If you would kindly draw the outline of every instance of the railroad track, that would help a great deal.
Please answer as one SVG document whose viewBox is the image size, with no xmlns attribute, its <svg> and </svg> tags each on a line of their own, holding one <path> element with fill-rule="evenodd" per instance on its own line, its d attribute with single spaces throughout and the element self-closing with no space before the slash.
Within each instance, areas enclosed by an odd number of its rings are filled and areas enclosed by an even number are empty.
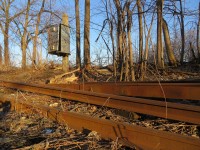
<svg viewBox="0 0 200 150">
<path fill-rule="evenodd" d="M 81 84 L 47 84 L 50 86 L 64 88 L 72 88 L 70 89 L 89 91 L 100 93 L 115 94 L 115 95 L 128 96 L 141 97 L 162 98 L 180 99 L 195 100 L 200 100 L 200 80 L 196 80 L 197 81 L 172 82 L 121 82 L 93 82 Z"/>
<path fill-rule="evenodd" d="M 1 97 L 1 101 L 10 101 L 12 109 L 20 108 L 20 110 L 26 111 L 30 109 L 31 112 L 33 107 L 37 110 L 41 111 L 43 115 L 59 122 L 66 123 L 73 128 L 77 129 L 81 129 L 85 128 L 90 130 L 94 130 L 100 133 L 102 137 L 114 139 L 119 138 L 127 145 L 133 144 L 137 147 L 141 149 L 199 149 L 200 145 L 200 140 L 195 138 L 179 135 L 157 130 L 140 127 L 121 123 L 121 124 L 107 120 L 103 120 L 69 112 L 65 112 L 52 108 L 25 103 L 21 101 L 15 102 L 14 98 L 5 98 Z M 1 81 L 0 84 L 3 87 L 11 88 L 25 91 L 49 95 L 94 104 L 103 106 L 102 105 L 114 108 L 137 112 L 162 117 L 166 117 L 172 119 L 189 122 L 191 123 L 200 124 L 200 106 L 193 106 L 182 104 L 171 103 L 167 103 L 167 108 L 165 103 L 166 102 L 162 102 L 133 97 L 121 96 L 110 94 L 105 94 L 93 92 L 75 90 L 73 89 L 62 88 L 28 84 L 12 82 Z M 166 108 L 168 113 L 166 115 Z"/>
<path fill-rule="evenodd" d="M 77 90 L 66 88 L 52 87 L 45 85 L 46 86 L 38 85 L 21 83 L 1 81 L 0 85 L 4 87 L 12 88 L 30 92 L 48 95 L 57 97 L 62 98 L 93 104 L 101 106 L 105 106 L 107 107 L 120 109 L 128 111 L 134 112 L 151 115 L 164 118 L 176 120 L 183 121 L 196 124 L 200 124 L 200 106 L 195 106 L 183 104 L 168 102 L 152 100 L 148 100 L 144 98 L 139 98 L 123 96 L 120 96 L 112 94 L 108 94 L 100 93 L 85 91 Z"/>
</svg>

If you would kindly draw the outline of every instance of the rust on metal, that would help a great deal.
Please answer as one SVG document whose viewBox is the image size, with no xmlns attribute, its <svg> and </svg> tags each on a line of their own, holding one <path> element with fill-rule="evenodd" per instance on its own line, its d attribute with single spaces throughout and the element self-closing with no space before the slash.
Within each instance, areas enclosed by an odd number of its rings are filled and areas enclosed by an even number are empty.
<svg viewBox="0 0 200 150">
<path fill-rule="evenodd" d="M 121 142 L 126 143 L 131 143 L 139 149 L 151 149 L 149 150 L 158 149 L 164 149 L 169 150 L 174 149 L 179 150 L 186 149 L 199 150 L 200 144 L 200 140 L 192 137 L 170 133 L 153 129 L 150 129 L 134 125 L 130 125 L 122 123 L 118 123 L 113 121 L 96 118 L 80 114 L 70 112 L 62 111 L 57 109 L 44 106 L 40 106 L 30 103 L 24 102 L 20 100 L 16 101 L 15 96 L 5 97 L 1 96 L 0 101 L 9 102 L 11 103 L 11 109 L 14 110 L 21 111 L 19 112 L 33 113 L 33 111 L 38 111 L 42 115 L 56 121 L 62 123 L 66 123 L 70 127 L 75 129 L 80 130 L 86 129 L 98 132 L 104 138 L 109 138 L 115 140 L 118 138 Z"/>
<path fill-rule="evenodd" d="M 90 82 L 92 83 L 76 84 L 48 84 L 48 86 L 60 87 L 65 88 L 72 88 L 72 89 L 88 91 L 102 93 L 113 94 L 123 96 L 147 97 L 165 98 L 180 99 L 196 100 L 200 100 L 200 93 L 199 95 L 200 89 L 200 84 L 199 82 L 193 83 L 186 82 L 182 83 L 166 83 L 168 82 L 161 83 L 157 82 L 157 83 L 152 82 L 148 83 L 144 83 L 138 82 L 140 83 L 122 82 Z"/>
<path fill-rule="evenodd" d="M 143 99 L 143 98 L 128 97 L 120 96 L 109 94 L 98 93 L 92 92 L 69 89 L 54 87 L 47 87 L 29 84 L 1 81 L 1 85 L 5 87 L 17 89 L 26 91 L 36 93 L 44 94 L 57 97 L 69 99 L 92 104 L 103 106 L 120 109 L 128 111 L 151 115 L 160 117 L 165 118 L 176 120 L 188 122 L 196 124 L 200 124 L 200 107 L 198 106 L 194 106 L 190 105 L 173 103 L 167 102 L 167 103 L 159 101 Z"/>
</svg>

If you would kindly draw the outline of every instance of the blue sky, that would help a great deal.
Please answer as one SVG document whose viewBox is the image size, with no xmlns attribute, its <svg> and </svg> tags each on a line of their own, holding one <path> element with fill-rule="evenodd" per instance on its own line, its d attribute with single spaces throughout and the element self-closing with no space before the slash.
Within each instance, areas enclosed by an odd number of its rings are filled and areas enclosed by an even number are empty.
<svg viewBox="0 0 200 150">
<path fill-rule="evenodd" d="M 101 0 L 91 0 L 91 12 L 92 18 L 91 16 L 91 21 L 100 25 L 104 24 L 103 23 L 104 17 L 105 16 L 97 14 L 99 15 L 92 15 L 95 14 L 99 13 L 101 5 Z M 184 0 L 182 1 L 184 7 L 190 10 L 198 10 L 198 8 L 199 0 Z M 135 18 L 137 19 L 133 20 L 133 36 L 132 34 L 133 40 L 133 44 L 136 43 L 137 45 L 138 37 L 138 26 L 137 15 Z M 92 54 L 94 50 L 93 48 L 97 47 L 98 44 L 94 42 L 96 39 L 99 33 L 99 31 L 97 30 L 91 29 L 91 48 Z M 185 16 L 185 25 L 186 31 L 189 27 L 190 28 L 194 21 L 197 21 L 197 16 L 191 16 L 189 17 Z M 83 17 L 84 13 L 84 0 L 80 0 L 81 4 L 79 5 L 83 7 L 81 7 L 81 13 Z M 71 2 L 70 4 L 72 9 L 69 11 L 73 14 L 74 12 L 73 7 L 74 5 L 73 0 L 67 0 Z M 166 16 L 166 20 L 168 21 L 170 27 L 171 25 L 172 19 Z M 155 30 L 151 31 L 155 33 L 156 21 L 154 21 L 154 29 Z M 94 28 L 102 29 L 92 24 L 90 25 Z M 177 3 L 177 7 L 179 4 L 180 3 Z M 103 42 L 101 41 L 101 39 L 99 43 Z M 157 37 L 155 36 L 154 36 L 155 38 Z M 186 9 L 185 11 L 187 11 Z M 83 21 L 83 18 L 82 19 Z"/>
<path fill-rule="evenodd" d="M 107 52 L 106 48 L 101 39 L 100 39 L 98 43 L 95 42 L 96 38 L 97 38 L 101 28 L 97 25 L 95 25 L 91 23 L 91 37 L 90 35 L 91 41 L 91 55 L 94 60 L 95 56 L 98 52 L 102 57 L 107 57 Z M 74 1 L 76 0 L 51 0 L 52 4 L 56 6 L 55 8 L 67 13 L 69 16 L 70 24 L 74 29 L 75 27 L 75 23 L 74 19 L 75 13 L 75 6 Z M 91 22 L 101 25 L 103 24 L 103 20 L 104 20 L 103 14 L 96 14 L 100 12 L 101 6 L 101 1 L 103 0 L 91 0 Z M 20 64 L 21 56 L 21 51 L 18 46 L 16 46 L 15 42 L 11 41 L 10 42 L 10 46 L 11 56 L 12 56 L 16 63 Z M 185 0 L 185 3 L 183 3 L 186 7 L 192 10 L 197 10 L 198 6 L 199 0 Z M 136 18 L 133 23 L 133 42 L 134 46 L 137 46 L 138 36 L 138 23 Z M 76 45 L 74 36 L 72 37 L 71 38 L 71 54 L 70 58 L 74 63 L 75 57 L 75 45 Z M 80 0 L 80 6 L 81 26 L 82 28 L 83 26 L 84 20 L 84 0 Z M 186 27 L 186 28 L 191 26 L 191 21 L 193 21 L 197 19 L 197 17 L 185 17 Z M 49 59 L 54 59 L 56 60 L 60 58 L 53 56 L 49 56 Z M 0 44 L 3 45 L 3 39 L 1 35 L 0 38 Z M 169 21 L 169 27 L 172 20 L 168 17 L 165 18 Z M 43 56 L 46 57 L 46 50 L 43 49 Z M 155 28 L 151 31 L 155 34 L 156 34 Z M 83 43 L 82 45 L 82 51 L 83 49 Z M 22 1 L 20 0 L 15 0 L 18 1 Z M 55 5 L 54 1 L 55 2 L 57 3 Z M 155 25 L 156 21 L 154 21 Z M 82 33 L 83 31 L 83 27 L 82 29 Z M 104 49 L 103 50 L 103 51 L 100 50 Z"/>
</svg>

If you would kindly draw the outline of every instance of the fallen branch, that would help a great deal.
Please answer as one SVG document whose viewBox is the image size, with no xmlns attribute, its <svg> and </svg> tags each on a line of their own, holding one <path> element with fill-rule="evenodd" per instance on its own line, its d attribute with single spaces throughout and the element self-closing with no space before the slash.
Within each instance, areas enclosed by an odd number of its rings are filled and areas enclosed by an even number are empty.
<svg viewBox="0 0 200 150">
<path fill-rule="evenodd" d="M 56 83 L 54 82 L 58 79 L 61 79 L 62 77 L 67 75 L 72 74 L 80 70 L 81 69 L 77 69 L 70 72 L 67 72 L 60 75 L 55 76 L 54 78 L 50 79 L 50 83 Z"/>
</svg>

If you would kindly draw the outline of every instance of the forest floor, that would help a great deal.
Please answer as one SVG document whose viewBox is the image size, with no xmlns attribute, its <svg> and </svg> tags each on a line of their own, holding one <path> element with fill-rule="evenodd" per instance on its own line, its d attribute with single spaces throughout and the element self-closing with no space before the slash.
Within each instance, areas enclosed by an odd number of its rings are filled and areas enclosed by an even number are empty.
<svg viewBox="0 0 200 150">
<path fill-rule="evenodd" d="M 70 149 L 74 150 L 77 149 L 131 149 L 120 144 L 116 141 L 102 139 L 100 135 L 94 131 L 87 133 L 79 132 L 73 129 L 70 129 L 67 125 L 59 124 L 36 114 L 26 114 L 13 111 L 4 112 L 0 103 L 0 150 L 9 149 Z M 161 118 L 127 112 L 123 112 L 113 109 L 100 107 L 83 103 L 68 101 L 61 103 L 59 98 L 58 98 L 30 93 L 17 91 L 8 90 L 4 88 L 0 88 L 0 94 L 12 94 L 17 95 L 22 99 L 29 100 L 32 102 L 60 109 L 64 109 L 68 111 L 89 115 L 104 119 L 107 119 L 119 122 L 124 122 L 135 125 L 139 125 L 145 127 L 191 136 L 196 138 L 200 138 L 200 126 L 177 121 L 174 121 Z M 37 84 L 62 83 L 95 82 L 115 81 L 112 75 L 112 69 L 109 67 L 100 68 L 96 67 L 89 71 L 81 72 L 80 71 L 71 69 L 71 74 L 64 73 L 59 65 L 50 65 L 36 69 L 29 69 L 23 70 L 16 68 L 7 69 L 2 67 L 0 70 L 0 80 L 14 81 L 18 82 L 33 83 Z M 187 64 L 183 66 L 175 68 L 170 67 L 163 71 L 159 71 L 150 66 L 147 70 L 147 74 L 144 81 L 162 81 L 195 80 L 200 80 L 200 65 Z"/>
<path fill-rule="evenodd" d="M 103 82 L 116 81 L 116 78 L 113 77 L 113 69 L 111 66 L 103 67 L 94 67 L 89 71 L 82 70 L 80 71 L 72 68 L 70 69 L 71 73 L 64 73 L 60 65 L 54 64 L 51 63 L 50 65 L 46 65 L 42 67 L 36 69 L 30 68 L 25 69 L 27 70 L 23 70 L 19 68 L 0 68 L 0 80 L 14 81 L 18 82 L 33 83 L 39 84 L 58 83 L 62 83 L 93 82 Z M 165 70 L 157 70 L 154 65 L 148 65 L 147 69 L 146 74 L 143 79 L 143 81 L 169 81 L 192 80 L 199 80 L 200 78 L 200 64 L 192 64 L 188 63 L 178 67 L 166 67 Z M 140 81 L 142 80 L 138 78 L 139 74 L 139 69 L 135 69 L 136 71 L 135 70 L 136 81 Z"/>
</svg>

